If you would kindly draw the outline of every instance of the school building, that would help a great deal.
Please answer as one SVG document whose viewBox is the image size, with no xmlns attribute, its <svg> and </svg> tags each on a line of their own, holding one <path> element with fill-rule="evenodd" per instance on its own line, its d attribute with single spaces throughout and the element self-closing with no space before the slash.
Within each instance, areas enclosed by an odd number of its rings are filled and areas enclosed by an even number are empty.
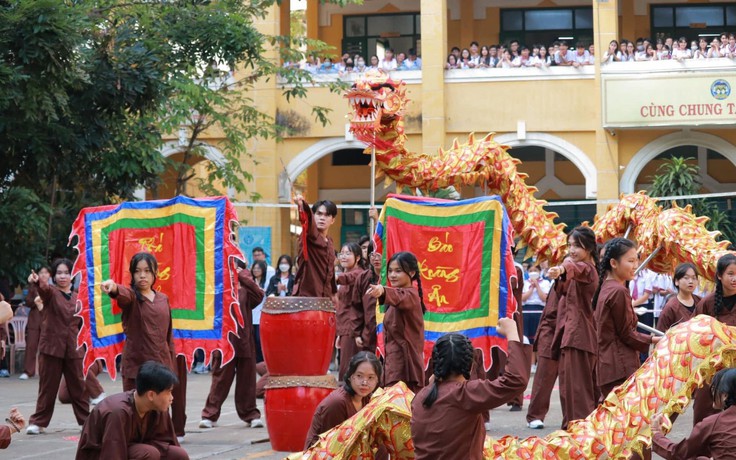
<svg viewBox="0 0 736 460">
<path fill-rule="evenodd" d="M 289 34 L 291 17 L 303 18 L 307 36 L 331 44 L 338 59 L 343 52 L 360 53 L 366 60 L 392 47 L 397 52 L 415 48 L 422 59 L 422 69 L 392 73 L 392 78 L 406 81 L 410 101 L 405 118 L 409 150 L 433 153 L 472 133 L 496 132 L 496 140 L 512 147 L 510 154 L 524 161 L 518 168 L 529 175 L 528 183 L 539 188 L 538 196 L 549 201 L 592 200 L 590 204 L 551 207 L 569 226 L 594 218 L 597 200 L 615 199 L 621 194 L 646 188 L 663 158 L 686 155 L 700 166 L 703 182 L 702 192 L 730 192 L 736 185 L 736 59 L 599 63 L 611 40 L 686 36 L 689 41 L 736 31 L 736 2 L 663 0 L 365 0 L 364 4 L 343 7 L 314 0 L 281 0 L 258 25 L 268 35 Z M 243 235 L 266 244 L 272 260 L 282 253 L 296 254 L 297 214 L 288 207 L 290 182 L 303 190 L 309 202 L 327 198 L 339 204 L 367 204 L 371 198 L 369 157 L 361 153 L 364 146 L 347 135 L 348 101 L 324 88 L 312 87 L 308 99 L 288 102 L 280 93 L 279 81 L 261 82 L 252 96 L 260 109 L 300 129 L 281 143 L 270 140 L 253 140 L 251 150 L 258 164 L 252 167 L 254 179 L 248 188 L 260 194 L 263 205 L 256 207 L 239 206 L 239 216 L 255 229 Z M 468 48 L 472 40 L 486 46 L 515 39 L 529 45 L 560 40 L 589 42 L 595 44 L 596 65 L 576 67 L 444 70 L 451 47 Z M 336 245 L 368 233 L 367 209 L 341 209 L 332 232 Z M 315 103 L 332 109 L 331 123 L 323 128 L 309 113 Z M 218 137 L 207 138 L 207 160 L 218 160 Z M 376 183 L 376 198 L 379 202 L 395 188 Z M 177 155 L 177 140 L 171 140 L 162 154 Z M 478 187 L 460 190 L 464 198 L 483 193 Z M 723 206 L 731 210 L 730 200 L 723 200 Z"/>
</svg>

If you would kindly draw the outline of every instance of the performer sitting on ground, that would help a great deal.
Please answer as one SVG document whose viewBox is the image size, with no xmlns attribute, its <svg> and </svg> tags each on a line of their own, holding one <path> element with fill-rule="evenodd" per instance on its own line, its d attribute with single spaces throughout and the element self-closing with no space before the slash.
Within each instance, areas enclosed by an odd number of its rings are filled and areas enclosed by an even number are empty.
<svg viewBox="0 0 736 460">
<path fill-rule="evenodd" d="M 424 386 L 424 363 L 423 359 L 424 337 L 424 320 L 423 315 L 426 310 L 423 300 L 421 279 L 416 256 L 409 252 L 398 252 L 393 254 L 388 263 L 387 274 L 390 287 L 379 284 L 369 286 L 367 294 L 379 300 L 380 305 L 385 305 L 384 327 L 385 359 L 384 386 L 388 387 L 402 381 L 415 393 Z"/>
<path fill-rule="evenodd" d="M 296 296 L 309 297 L 332 297 L 337 292 L 335 281 L 334 271 L 335 253 L 333 241 L 328 232 L 337 214 L 337 208 L 335 204 L 328 200 L 317 201 L 311 208 L 301 195 L 296 195 L 295 199 L 299 212 L 299 216 L 302 227 L 301 240 L 298 250 L 298 269 L 295 279 L 294 291 Z"/>
<path fill-rule="evenodd" d="M 504 375 L 494 380 L 469 380 L 473 356 L 473 348 L 468 338 L 459 333 L 450 333 L 438 338 L 433 350 L 434 373 L 430 380 L 430 385 L 422 389 L 413 399 L 412 406 L 411 433 L 415 448 L 415 459 L 420 460 L 426 459 L 461 460 L 479 460 L 483 458 L 483 445 L 486 435 L 481 413 L 506 403 L 525 390 L 530 375 L 530 355 L 526 353 L 520 341 L 517 324 L 509 318 L 500 318 L 497 328 L 498 332 L 508 338 L 509 352 Z"/>
<path fill-rule="evenodd" d="M 79 442 L 76 460 L 100 460 L 151 459 L 182 460 L 189 459 L 187 452 L 179 446 L 172 421 L 168 411 L 173 399 L 172 391 L 178 380 L 175 373 L 165 364 L 149 361 L 139 367 L 135 381 L 136 389 L 107 397 L 93 410 L 84 426 Z"/>
<path fill-rule="evenodd" d="M 662 414 L 655 415 L 652 420 L 653 446 L 654 452 L 666 459 L 674 459 L 711 458 L 721 460 L 736 459 L 736 438 L 734 434 L 736 430 L 736 369 L 731 368 L 721 370 L 714 376 L 711 384 L 713 407 L 721 412 L 709 416 L 695 426 L 689 436 L 678 443 L 673 442 L 663 434 L 664 418 Z"/>
<path fill-rule="evenodd" d="M 0 449 L 5 449 L 11 444 L 11 435 L 18 433 L 25 427 L 25 420 L 21 413 L 16 408 L 12 408 L 6 421 L 6 425 L 0 425 Z"/>
<path fill-rule="evenodd" d="M 368 403 L 370 396 L 377 388 L 382 374 L 382 367 L 380 361 L 373 353 L 362 351 L 353 356 L 343 379 L 343 384 L 334 391 L 321 402 L 315 411 L 310 429 L 307 436 L 304 450 L 308 449 L 318 441 L 319 435 L 335 427 L 354 415 Z"/>
</svg>

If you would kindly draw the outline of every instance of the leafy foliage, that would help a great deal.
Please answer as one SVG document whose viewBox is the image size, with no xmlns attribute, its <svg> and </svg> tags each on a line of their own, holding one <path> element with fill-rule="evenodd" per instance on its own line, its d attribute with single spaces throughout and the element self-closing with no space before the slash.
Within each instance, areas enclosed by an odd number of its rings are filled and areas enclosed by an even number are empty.
<svg viewBox="0 0 736 460">
<path fill-rule="evenodd" d="M 702 182 L 698 165 L 694 163 L 694 158 L 673 157 L 664 161 L 657 169 L 657 173 L 653 178 L 653 182 L 650 192 L 651 196 L 657 197 L 680 196 L 686 196 L 700 193 Z M 724 211 L 720 209 L 715 201 L 707 199 L 680 199 L 675 200 L 680 207 L 691 205 L 695 214 L 709 217 L 710 221 L 706 225 L 711 232 L 716 230 L 722 232 L 722 237 L 736 243 L 736 231 Z M 660 202 L 666 210 L 673 205 L 671 200 Z"/>
<path fill-rule="evenodd" d="M 210 181 L 200 185 L 205 192 L 215 193 L 215 182 L 244 193 L 251 174 L 243 168 L 249 155 L 246 145 L 255 138 L 281 138 L 285 131 L 269 114 L 259 111 L 251 98 L 256 84 L 278 76 L 284 80 L 283 92 L 288 99 L 306 97 L 305 85 L 314 83 L 307 71 L 281 67 L 280 62 L 298 62 L 304 55 L 301 49 L 322 54 L 327 46 L 320 42 L 267 36 L 258 31 L 254 22 L 264 17 L 275 0 L 158 0 L 1 0 L 0 11 L 0 195 L 4 257 L 0 277 L 22 280 L 29 269 L 55 255 L 75 256 L 65 244 L 71 222 L 81 207 L 131 199 L 139 187 L 155 189 L 168 165 L 177 172 L 177 193 L 183 193 L 192 176 L 193 159 L 202 158 L 201 136 L 208 131 L 222 133 L 220 147 L 226 160 L 209 166 Z M 161 156 L 162 136 L 184 134 L 183 157 L 174 162 Z M 328 111 L 315 105 L 313 115 L 320 123 L 328 123 Z"/>
</svg>

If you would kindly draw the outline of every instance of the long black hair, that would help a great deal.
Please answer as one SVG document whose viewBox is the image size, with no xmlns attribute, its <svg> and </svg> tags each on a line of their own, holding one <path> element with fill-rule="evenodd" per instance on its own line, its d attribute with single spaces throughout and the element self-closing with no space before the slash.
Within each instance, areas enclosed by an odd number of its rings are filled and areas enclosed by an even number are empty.
<svg viewBox="0 0 736 460">
<path fill-rule="evenodd" d="M 131 276 L 131 287 L 139 301 L 143 301 L 143 297 L 135 285 L 135 274 L 138 263 L 142 261 L 145 261 L 154 278 L 151 288 L 152 289 L 157 279 L 158 271 L 158 264 L 154 255 L 147 252 L 138 252 L 131 259 L 129 267 L 129 271 Z"/>
<path fill-rule="evenodd" d="M 285 261 L 289 266 L 288 274 L 291 275 L 293 264 L 291 256 L 287 254 L 282 254 L 278 259 L 276 268 L 278 269 L 278 273 L 280 276 L 281 272 L 281 271 L 279 267 L 280 266 L 282 261 Z"/>
<path fill-rule="evenodd" d="M 728 369 L 723 369 L 715 374 L 711 383 L 711 395 L 713 400 L 715 401 L 719 393 L 726 393 L 726 399 L 724 405 L 724 410 L 736 404 L 736 369 L 732 368 L 726 368 Z"/>
<path fill-rule="evenodd" d="M 251 268 L 251 275 L 253 276 L 253 280 L 257 282 L 258 285 L 262 288 L 264 288 L 267 280 L 267 265 L 265 261 L 259 260 L 253 262 Z M 257 266 L 261 268 L 262 273 L 260 281 L 257 281 L 255 276 L 253 273 L 253 268 Z"/>
<path fill-rule="evenodd" d="M 714 317 L 718 318 L 724 307 L 723 302 L 723 284 L 720 277 L 722 277 L 729 266 L 736 263 L 736 255 L 732 254 L 727 254 L 718 259 L 716 270 L 717 274 L 715 282 L 714 313 Z"/>
<path fill-rule="evenodd" d="M 357 370 L 361 363 L 368 362 L 372 366 L 377 376 L 379 384 L 381 381 L 381 377 L 383 368 L 379 360 L 374 353 L 366 351 L 360 351 L 353 356 L 350 361 L 346 372 L 343 378 L 343 388 L 352 396 L 356 394 L 355 390 L 353 388 L 350 380 L 352 376 Z"/>
<path fill-rule="evenodd" d="M 590 253 L 596 267 L 599 263 L 598 248 L 594 231 L 590 227 L 582 226 L 577 226 L 569 233 L 568 239 L 572 238 L 577 244 Z"/>
<path fill-rule="evenodd" d="M 605 250 L 604 255 L 598 266 L 599 284 L 592 301 L 592 307 L 594 311 L 597 307 L 597 303 L 601 288 L 606 278 L 608 273 L 612 268 L 610 264 L 611 260 L 619 260 L 627 252 L 636 246 L 634 242 L 628 239 L 618 237 L 610 240 L 604 245 Z"/>
<path fill-rule="evenodd" d="M 426 307 L 423 300 L 423 292 L 421 280 L 421 276 L 416 256 L 410 252 L 404 251 L 400 252 L 394 253 L 388 262 L 387 267 L 389 266 L 391 262 L 396 261 L 404 272 L 409 275 L 414 271 L 414 276 L 410 278 L 417 283 L 418 292 L 423 313 L 426 312 Z"/>
<path fill-rule="evenodd" d="M 56 282 L 55 278 L 57 273 L 58 268 L 60 265 L 64 265 L 68 268 L 70 279 L 71 277 L 71 273 L 73 269 L 73 262 L 66 258 L 59 258 L 54 261 L 51 266 L 50 273 L 52 279 Z"/>
<path fill-rule="evenodd" d="M 356 266 L 361 269 L 365 270 L 369 268 L 369 264 L 367 260 L 363 256 L 362 249 L 360 245 L 354 242 L 345 243 L 342 247 L 347 249 L 354 255 L 356 262 Z"/>
<path fill-rule="evenodd" d="M 461 375 L 469 380 L 473 359 L 473 347 L 469 339 L 464 335 L 457 333 L 448 333 L 439 338 L 435 344 L 432 353 L 432 357 L 434 369 L 434 381 L 432 389 L 422 402 L 424 407 L 430 408 L 436 400 L 438 395 L 438 384 L 451 375 Z"/>
</svg>

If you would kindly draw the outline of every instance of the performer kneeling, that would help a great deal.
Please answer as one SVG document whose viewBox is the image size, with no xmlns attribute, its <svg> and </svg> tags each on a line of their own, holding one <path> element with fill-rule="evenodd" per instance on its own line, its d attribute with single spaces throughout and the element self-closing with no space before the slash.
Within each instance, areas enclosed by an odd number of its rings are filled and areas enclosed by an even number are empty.
<svg viewBox="0 0 736 460">
<path fill-rule="evenodd" d="M 664 416 L 660 414 L 652 418 L 653 448 L 654 452 L 666 459 L 685 459 L 698 458 L 731 459 L 736 458 L 736 438 L 734 434 L 736 430 L 736 369 L 723 369 L 714 376 L 711 386 L 711 390 L 714 409 L 723 411 L 707 417 L 694 427 L 689 437 L 676 443 L 667 438 L 662 432 Z"/>
<path fill-rule="evenodd" d="M 500 318 L 497 328 L 498 332 L 508 338 L 509 354 L 504 375 L 494 380 L 469 380 L 473 356 L 473 346 L 466 336 L 456 333 L 449 333 L 438 339 L 433 349 L 434 373 L 430 380 L 430 385 L 418 392 L 412 403 L 411 433 L 415 448 L 415 460 L 431 459 L 456 460 L 479 460 L 483 458 L 483 445 L 486 435 L 483 422 L 482 413 L 506 403 L 525 390 L 530 375 L 530 358 L 520 341 L 516 323 L 508 318 Z"/>
<path fill-rule="evenodd" d="M 179 446 L 172 421 L 168 411 L 173 399 L 172 390 L 178 382 L 176 375 L 168 366 L 149 360 L 139 368 L 136 379 L 136 389 L 107 397 L 93 410 L 84 426 L 79 442 L 76 460 L 160 459 L 177 460 L 190 459 L 185 450 Z"/>
<path fill-rule="evenodd" d="M 319 435 L 335 427 L 354 415 L 368 403 L 371 395 L 378 386 L 382 372 L 382 366 L 377 357 L 371 352 L 361 351 L 353 356 L 344 377 L 344 383 L 320 403 L 315 412 L 310 429 L 307 435 L 305 446 L 306 451 L 319 440 Z"/>
</svg>

